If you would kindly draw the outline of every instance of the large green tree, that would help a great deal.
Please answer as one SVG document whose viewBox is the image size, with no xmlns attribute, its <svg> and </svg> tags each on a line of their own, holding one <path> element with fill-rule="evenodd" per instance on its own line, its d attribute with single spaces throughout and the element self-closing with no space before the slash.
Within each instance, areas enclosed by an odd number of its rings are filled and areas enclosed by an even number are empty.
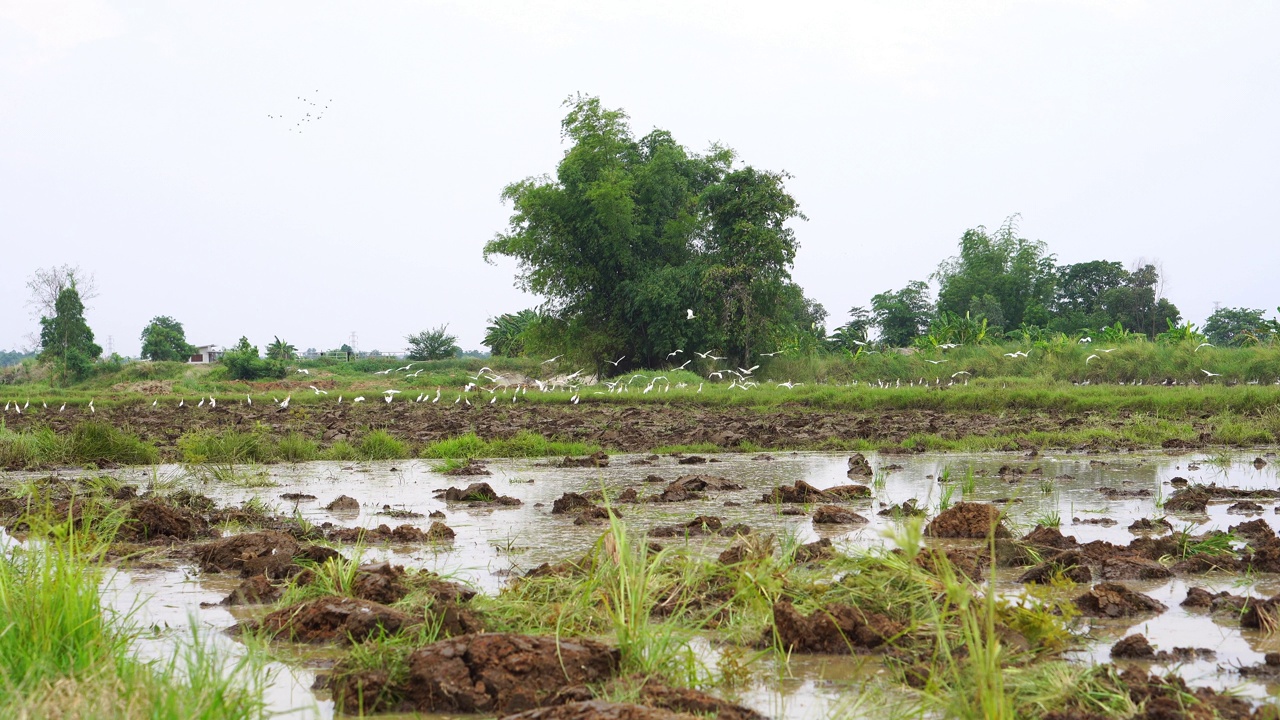
<svg viewBox="0 0 1280 720">
<path fill-rule="evenodd" d="M 84 306 L 73 282 L 59 292 L 54 307 L 53 317 L 42 317 L 40 338 L 42 350 L 39 357 L 42 361 L 52 363 L 56 373 L 64 378 L 80 379 L 89 374 L 95 361 L 101 356 L 102 348 L 94 343 L 94 335 L 84 318 Z"/>
<path fill-rule="evenodd" d="M 879 340 L 886 345 L 897 347 L 907 346 L 915 339 L 927 331 L 934 316 L 934 307 L 931 301 L 928 285 L 922 281 L 911 281 L 903 289 L 896 291 L 888 291 L 873 296 L 871 300 L 871 316 L 879 332 Z"/>
<path fill-rule="evenodd" d="M 451 358 L 459 354 L 460 350 L 456 343 L 457 337 L 447 332 L 447 324 L 407 336 L 406 340 L 409 344 L 409 351 L 406 356 L 413 361 L 434 360 Z"/>
<path fill-rule="evenodd" d="M 1208 341 L 1220 346 L 1239 346 L 1264 343 L 1272 339 L 1274 332 L 1274 323 L 1265 319 L 1265 310 L 1255 309 L 1222 307 L 1215 310 L 1205 322 L 1202 329 Z"/>
<path fill-rule="evenodd" d="M 184 361 L 194 354 L 195 348 L 187 343 L 182 324 L 169 316 L 156 316 L 143 330 L 140 337 L 142 343 L 141 358 L 157 361 Z"/>
<path fill-rule="evenodd" d="M 787 329 L 788 285 L 797 242 L 786 222 L 803 216 L 783 185 L 788 175 L 736 164 L 733 151 L 716 145 L 704 154 L 691 153 L 663 129 L 635 138 L 623 111 L 605 108 L 596 97 L 570 99 L 561 134 L 570 145 L 553 176 L 531 178 L 506 186 L 502 197 L 514 207 L 508 227 L 485 246 L 485 258 L 500 254 L 517 259 L 519 287 L 546 297 L 550 319 L 539 332 L 560 326 L 567 350 L 602 367 L 604 360 L 625 355 L 625 365 L 659 365 L 673 349 L 720 349 L 740 363 Z"/>
<path fill-rule="evenodd" d="M 1019 237 L 1015 216 L 1008 218 L 994 233 L 981 226 L 965 231 L 959 242 L 959 254 L 943 262 L 934 275 L 939 284 L 937 310 L 960 316 L 970 315 L 975 319 L 986 318 L 992 328 L 1015 328 L 1023 324 L 1043 325 L 1048 319 L 1048 307 L 1052 303 L 1056 276 L 1053 255 L 1048 254 L 1045 243 Z"/>
</svg>

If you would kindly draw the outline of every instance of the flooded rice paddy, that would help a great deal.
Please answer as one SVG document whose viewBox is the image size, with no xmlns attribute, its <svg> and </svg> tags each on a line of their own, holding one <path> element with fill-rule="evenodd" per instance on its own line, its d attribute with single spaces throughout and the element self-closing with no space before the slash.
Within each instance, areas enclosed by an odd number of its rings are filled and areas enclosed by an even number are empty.
<svg viewBox="0 0 1280 720">
<path fill-rule="evenodd" d="M 575 524 L 573 514 L 551 514 L 553 503 L 565 493 L 634 489 L 641 498 L 657 494 L 673 479 L 694 473 L 728 478 L 745 489 L 706 493 L 701 499 L 670 503 L 641 503 L 616 506 L 630 530 L 648 531 L 708 515 L 805 542 L 827 537 L 845 551 L 881 545 L 900 518 L 880 511 L 913 500 L 932 517 L 943 502 L 978 501 L 1000 506 L 1015 537 L 1052 521 L 1082 544 L 1096 539 L 1126 545 L 1136 536 L 1128 528 L 1136 519 L 1166 516 L 1161 503 L 1173 493 L 1175 479 L 1247 489 L 1278 489 L 1280 461 L 1268 453 L 1197 455 L 971 454 L 867 455 L 876 475 L 857 480 L 872 486 L 871 498 L 847 504 L 869 522 L 857 525 L 816 525 L 803 505 L 800 513 L 760 499 L 774 488 L 802 480 L 820 489 L 847 484 L 848 453 L 706 454 L 704 464 L 680 464 L 675 456 L 614 455 L 606 467 L 557 468 L 555 460 L 488 460 L 488 477 L 448 477 L 436 471 L 437 461 L 331 462 L 240 467 L 233 482 L 196 478 L 182 466 L 115 470 L 110 474 L 141 487 L 157 482 L 184 485 L 225 505 L 264 501 L 286 516 L 296 513 L 311 523 L 368 528 L 409 524 L 427 531 L 438 512 L 457 536 L 446 544 L 372 544 L 361 548 L 362 558 L 433 570 L 494 594 L 512 578 L 540 565 L 581 557 L 603 532 L 600 524 Z M 1069 656 L 1083 663 L 1107 662 L 1114 641 L 1139 631 L 1157 648 L 1192 647 L 1211 649 L 1215 656 L 1167 665 L 1195 686 L 1236 687 L 1247 697 L 1263 698 L 1280 687 L 1242 678 L 1235 668 L 1263 663 L 1265 653 L 1280 651 L 1280 636 L 1245 629 L 1180 604 L 1192 586 L 1266 598 L 1280 593 L 1280 575 L 1217 574 L 1125 583 L 1167 605 L 1168 611 L 1136 623 L 1123 619 L 1088 621 L 1085 647 Z M 122 570 L 107 580 L 110 602 L 152 631 L 139 641 L 143 655 L 162 656 L 196 624 L 226 646 L 236 642 L 220 632 L 256 611 L 216 605 L 238 582 L 237 578 L 206 574 L 182 565 L 149 570 Z M 775 659 L 759 662 L 752 679 L 734 699 L 774 718 L 875 716 L 873 709 L 858 706 L 858 687 L 878 670 L 873 657 L 793 655 L 784 668 Z M 269 697 L 274 709 L 291 718 L 332 718 L 333 703 L 310 689 L 316 675 L 337 657 L 330 651 L 310 649 L 285 663 L 273 663 Z M 1167 516 L 1174 529 L 1200 533 L 1260 518 L 1280 527 L 1276 500 L 1260 500 L 1261 512 L 1229 511 L 1230 502 L 1210 502 L 1206 515 Z M 521 501 L 511 506 L 472 506 L 435 497 L 435 491 L 476 481 L 488 482 L 496 492 Z M 731 540 L 714 535 L 662 541 L 687 543 L 714 558 Z M 1024 592 L 1015 570 L 998 573 L 998 587 L 1009 595 Z M 342 495 L 358 500 L 358 509 L 329 511 L 324 506 Z M 35 474 L 0 474 L 0 483 L 11 485 Z M 282 500 L 298 493 L 315 499 Z M 706 655 L 719 652 L 707 642 Z"/>
</svg>

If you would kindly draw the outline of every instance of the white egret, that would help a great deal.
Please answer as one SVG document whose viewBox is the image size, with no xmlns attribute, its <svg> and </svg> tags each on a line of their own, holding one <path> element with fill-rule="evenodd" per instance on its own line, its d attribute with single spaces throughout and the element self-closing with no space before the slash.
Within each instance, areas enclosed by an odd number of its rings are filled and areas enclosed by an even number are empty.
<svg viewBox="0 0 1280 720">
<path fill-rule="evenodd" d="M 59 411 L 60 413 L 64 411 L 66 406 L 66 405 L 65 401 L 59 409 Z"/>
<path fill-rule="evenodd" d="M 784 351 L 778 350 L 780 351 L 776 351 L 768 353 L 761 353 L 762 356 L 771 357 L 775 356 L 782 353 Z"/>
<path fill-rule="evenodd" d="M 246 401 L 247 405 L 252 406 L 252 399 L 250 395 L 246 393 Z"/>
<path fill-rule="evenodd" d="M 695 315 L 691 308 L 686 310 L 687 314 L 686 320 L 691 320 L 695 318 Z"/>
<path fill-rule="evenodd" d="M 1086 365 L 1093 359 L 1098 359 L 1101 357 L 1100 356 L 1096 354 L 1092 354 L 1086 358 Z"/>
<path fill-rule="evenodd" d="M 1222 375 L 1219 373 L 1214 373 L 1209 371 L 1205 369 L 1202 369 L 1202 372 L 1208 377 L 1216 377 Z"/>
<path fill-rule="evenodd" d="M 1212 343 L 1206 342 L 1202 342 L 1192 351 L 1197 353 L 1199 349 L 1206 346 L 1211 347 L 1216 347 Z"/>
<path fill-rule="evenodd" d="M 357 403 L 366 401 L 364 400 L 366 399 L 362 396 L 357 396 L 353 401 L 353 403 Z"/>
<path fill-rule="evenodd" d="M 280 403 L 280 408 L 287 409 L 289 405 L 291 399 L 291 395 L 288 395 L 285 400 Z"/>
<path fill-rule="evenodd" d="M 543 360 L 541 364 L 548 364 L 554 362 L 564 356 L 562 355 L 558 355 L 550 359 L 544 361 Z"/>
<path fill-rule="evenodd" d="M 94 400 L 91 399 L 88 406 L 91 412 L 92 413 L 96 413 L 96 411 L 94 407 Z"/>
<path fill-rule="evenodd" d="M 613 361 L 605 361 L 612 365 L 616 368 L 621 361 L 625 359 L 626 356 L 624 355 Z"/>
<path fill-rule="evenodd" d="M 683 352 L 683 350 L 681 349 L 677 349 L 669 353 L 665 356 L 669 359 L 678 354 Z"/>
</svg>

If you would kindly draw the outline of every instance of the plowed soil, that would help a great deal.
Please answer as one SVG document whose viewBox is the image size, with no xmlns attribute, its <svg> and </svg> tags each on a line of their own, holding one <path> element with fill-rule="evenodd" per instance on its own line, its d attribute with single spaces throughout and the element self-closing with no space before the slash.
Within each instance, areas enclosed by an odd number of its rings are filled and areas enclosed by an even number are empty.
<svg viewBox="0 0 1280 720">
<path fill-rule="evenodd" d="M 926 410 L 835 411 L 788 407 L 767 410 L 671 405 L 550 405 L 464 406 L 405 403 L 354 405 L 296 405 L 287 409 L 226 401 L 215 408 L 153 407 L 145 402 L 98 408 L 92 416 L 86 408 L 69 408 L 64 413 L 29 413 L 5 418 L 10 429 L 45 426 L 64 433 L 87 419 L 107 423 L 136 434 L 170 453 L 183 432 L 263 427 L 278 435 L 296 431 L 328 442 L 356 437 L 368 430 L 384 429 L 400 439 L 416 443 L 428 443 L 473 432 L 485 439 L 506 438 L 527 430 L 549 437 L 597 443 L 609 449 L 632 452 L 668 445 L 709 443 L 728 448 L 747 441 L 763 447 L 801 449 L 821 447 L 835 441 L 859 439 L 893 444 L 922 433 L 953 439 L 974 435 L 1001 435 L 1059 431 L 1097 424 L 1124 425 L 1128 419 L 1091 413 L 1064 413 L 1049 411 L 972 414 Z"/>
</svg>

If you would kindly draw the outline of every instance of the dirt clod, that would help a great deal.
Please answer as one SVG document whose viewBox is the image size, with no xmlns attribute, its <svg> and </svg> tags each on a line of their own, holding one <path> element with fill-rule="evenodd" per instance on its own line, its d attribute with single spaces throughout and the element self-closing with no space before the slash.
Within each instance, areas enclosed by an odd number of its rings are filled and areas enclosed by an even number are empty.
<svg viewBox="0 0 1280 720">
<path fill-rule="evenodd" d="M 309 601 L 272 612 L 256 622 L 248 622 L 236 627 L 244 629 L 260 629 L 275 637 L 303 643 L 348 642 L 360 642 L 380 632 L 393 634 L 421 622 L 410 615 L 374 602 L 353 598 L 329 596 Z"/>
<path fill-rule="evenodd" d="M 451 487 L 444 490 L 435 491 L 435 496 L 449 502 L 483 503 L 499 505 L 521 505 L 520 501 L 514 498 L 500 495 L 487 483 L 473 483 L 464 488 Z"/>
<path fill-rule="evenodd" d="M 842 507 L 833 505 L 823 505 L 816 509 L 813 516 L 812 522 L 816 524 L 865 524 L 869 521 L 864 517 Z"/>
<path fill-rule="evenodd" d="M 848 654 L 855 649 L 877 649 L 903 632 L 903 626 L 878 613 L 865 613 L 857 608 L 841 604 L 831 604 L 805 617 L 789 601 L 779 601 L 773 607 L 774 629 L 784 648 L 793 652 L 831 654 Z"/>
<path fill-rule="evenodd" d="M 361 506 L 358 500 L 346 495 L 341 495 L 323 507 L 325 510 L 333 512 L 358 512 Z"/>
<path fill-rule="evenodd" d="M 848 470 L 847 474 L 850 476 L 856 476 L 869 477 L 873 475 L 873 471 L 869 463 L 861 453 L 854 453 L 848 460 Z"/>
<path fill-rule="evenodd" d="M 961 502 L 936 516 L 926 527 L 925 534 L 933 537 L 982 539 L 993 533 L 996 538 L 1007 538 L 1011 536 L 1009 532 L 1002 524 L 1000 511 L 992 505 L 981 503 Z"/>
<path fill-rule="evenodd" d="M 1096 585 L 1087 592 L 1075 598 L 1074 603 L 1084 615 L 1094 617 L 1127 617 L 1151 613 L 1160 613 L 1168 609 L 1165 605 L 1143 594 L 1133 591 L 1118 583 L 1109 582 Z"/>
<path fill-rule="evenodd" d="M 177 540 L 190 540 L 201 536 L 216 535 L 210 529 L 205 519 L 187 510 L 148 500 L 136 503 L 130 508 L 128 519 L 121 525 L 119 533 L 122 539 L 150 540 L 158 538 L 171 538 Z"/>
</svg>

